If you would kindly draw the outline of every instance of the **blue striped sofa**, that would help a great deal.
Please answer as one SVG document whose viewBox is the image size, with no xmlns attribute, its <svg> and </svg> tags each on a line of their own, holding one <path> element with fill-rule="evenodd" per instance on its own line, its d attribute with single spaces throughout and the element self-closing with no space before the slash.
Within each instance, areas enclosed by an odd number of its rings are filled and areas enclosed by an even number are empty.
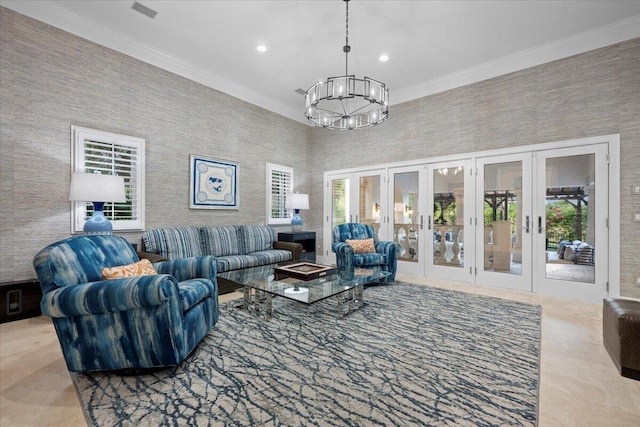
<svg viewBox="0 0 640 427">
<path fill-rule="evenodd" d="M 43 292 L 41 307 L 43 313 L 52 318 L 68 369 L 77 372 L 108 370 L 134 370 L 178 365 L 184 360 L 217 321 L 219 316 L 216 265 L 213 257 L 197 257 L 153 263 L 158 275 L 151 275 L 103 280 L 102 268 L 127 265 L 140 260 L 131 244 L 122 237 L 110 235 L 88 235 L 69 238 L 47 246 L 34 257 L 33 264 Z"/>
<path fill-rule="evenodd" d="M 276 232 L 272 227 L 259 225 L 231 225 L 227 226 L 217 226 L 166 228 L 161 228 L 147 231 L 142 235 L 143 250 L 148 253 L 157 254 L 170 260 L 188 257 L 212 255 L 216 260 L 218 273 L 299 259 L 302 252 L 302 246 L 298 243 L 276 241 Z M 220 293 L 226 292 L 221 283 Z"/>
</svg>

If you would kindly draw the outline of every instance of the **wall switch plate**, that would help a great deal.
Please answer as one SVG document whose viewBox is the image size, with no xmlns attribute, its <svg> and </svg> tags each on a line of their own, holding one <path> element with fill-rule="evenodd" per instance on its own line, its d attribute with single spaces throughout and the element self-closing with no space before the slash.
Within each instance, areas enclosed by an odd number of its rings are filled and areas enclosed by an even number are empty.
<svg viewBox="0 0 640 427">
<path fill-rule="evenodd" d="M 636 275 L 635 278 L 635 282 L 636 286 L 640 286 L 640 275 Z"/>
<path fill-rule="evenodd" d="M 636 195 L 640 195 L 640 185 L 632 185 L 632 194 Z"/>
<path fill-rule="evenodd" d="M 632 222 L 640 223 L 640 212 L 638 211 L 634 212 L 632 212 Z"/>
</svg>

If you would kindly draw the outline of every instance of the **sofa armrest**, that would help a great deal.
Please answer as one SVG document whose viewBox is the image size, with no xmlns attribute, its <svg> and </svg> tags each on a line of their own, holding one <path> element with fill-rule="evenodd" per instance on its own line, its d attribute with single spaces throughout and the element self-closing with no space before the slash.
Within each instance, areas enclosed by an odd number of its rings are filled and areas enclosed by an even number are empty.
<svg viewBox="0 0 640 427">
<path fill-rule="evenodd" d="M 164 261 L 153 263 L 154 268 L 161 274 L 168 274 L 175 277 L 178 282 L 195 278 L 204 278 L 209 279 L 216 284 L 217 264 L 216 257 L 209 255 L 207 256 L 201 256 Z"/>
<path fill-rule="evenodd" d="M 275 241 L 273 244 L 274 249 L 288 250 L 288 251 L 292 252 L 292 260 L 300 260 L 303 248 L 301 244 L 292 242 L 280 241 Z"/>
<path fill-rule="evenodd" d="M 140 259 L 148 259 L 151 263 L 155 263 L 168 260 L 169 259 L 161 255 L 149 252 L 140 251 L 136 253 Z"/>
<path fill-rule="evenodd" d="M 43 314 L 53 318 L 93 315 L 125 311 L 145 307 L 158 306 L 169 302 L 173 298 L 178 305 L 178 286 L 175 278 L 167 275 L 152 275 L 110 280 L 106 280 L 62 287 L 49 292 L 45 293 L 41 301 L 41 307 Z"/>
</svg>

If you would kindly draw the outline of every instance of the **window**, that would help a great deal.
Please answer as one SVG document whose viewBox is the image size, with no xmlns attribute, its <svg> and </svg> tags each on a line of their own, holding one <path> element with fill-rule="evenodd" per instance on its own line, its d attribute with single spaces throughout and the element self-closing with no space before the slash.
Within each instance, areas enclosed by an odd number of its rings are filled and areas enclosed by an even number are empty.
<svg viewBox="0 0 640 427">
<path fill-rule="evenodd" d="M 144 165 L 145 139 L 111 133 L 75 126 L 71 126 L 72 154 L 72 172 L 87 172 L 123 176 L 125 181 L 125 190 L 127 201 L 123 203 L 105 203 L 104 214 L 112 223 L 114 231 L 132 231 L 144 229 Z M 72 202 L 71 229 L 72 234 L 82 232 L 84 224 L 93 211 L 93 206 L 91 201 L 85 202 Z"/>
<path fill-rule="evenodd" d="M 293 183 L 293 168 L 284 166 L 267 163 L 267 214 L 267 223 L 273 225 L 290 224 L 292 216 L 292 211 L 286 209 L 286 195 L 292 193 Z"/>
</svg>

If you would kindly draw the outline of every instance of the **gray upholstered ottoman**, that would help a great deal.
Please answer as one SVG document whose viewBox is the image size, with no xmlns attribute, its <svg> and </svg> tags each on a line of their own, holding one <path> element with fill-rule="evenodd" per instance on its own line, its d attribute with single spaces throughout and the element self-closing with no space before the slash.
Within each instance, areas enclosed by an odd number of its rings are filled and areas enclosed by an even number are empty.
<svg viewBox="0 0 640 427">
<path fill-rule="evenodd" d="M 603 339 L 604 345 L 607 350 L 621 375 L 625 377 L 640 380 L 640 301 L 627 299 L 605 298 L 603 305 Z"/>
</svg>

